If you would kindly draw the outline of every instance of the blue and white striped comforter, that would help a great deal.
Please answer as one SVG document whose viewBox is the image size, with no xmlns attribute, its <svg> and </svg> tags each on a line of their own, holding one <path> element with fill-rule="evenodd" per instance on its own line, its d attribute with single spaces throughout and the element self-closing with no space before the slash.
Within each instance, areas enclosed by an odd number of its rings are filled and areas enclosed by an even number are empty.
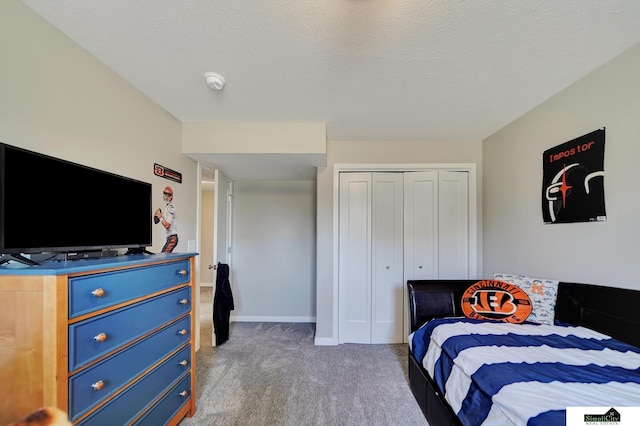
<svg viewBox="0 0 640 426">
<path fill-rule="evenodd" d="M 560 325 L 518 324 L 487 322 L 465 318 L 443 318 L 433 320 L 409 336 L 410 350 L 442 390 L 446 399 L 464 425 L 565 425 L 565 407 L 603 406 L 612 407 L 640 406 L 640 349 L 584 327 Z"/>
</svg>

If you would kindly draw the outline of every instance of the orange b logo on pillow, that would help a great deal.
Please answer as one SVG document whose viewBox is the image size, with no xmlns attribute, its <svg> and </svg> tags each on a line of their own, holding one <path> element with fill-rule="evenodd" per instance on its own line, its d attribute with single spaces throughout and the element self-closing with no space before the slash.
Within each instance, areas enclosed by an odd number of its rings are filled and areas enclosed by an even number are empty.
<svg viewBox="0 0 640 426">
<path fill-rule="evenodd" d="M 499 321 L 513 323 L 523 323 L 532 311 L 532 305 L 528 296 L 523 290 L 516 286 L 502 281 L 488 280 L 484 280 L 476 283 L 469 287 L 463 295 L 461 305 L 464 315 L 469 318 Z"/>
</svg>

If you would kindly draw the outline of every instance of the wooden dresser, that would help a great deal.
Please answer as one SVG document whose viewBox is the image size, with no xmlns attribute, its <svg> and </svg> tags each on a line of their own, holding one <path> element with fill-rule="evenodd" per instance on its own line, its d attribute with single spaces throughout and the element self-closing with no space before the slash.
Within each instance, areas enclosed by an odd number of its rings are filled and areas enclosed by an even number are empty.
<svg viewBox="0 0 640 426">
<path fill-rule="evenodd" d="M 136 255 L 108 259 L 50 262 L 30 267 L 9 265 L 0 268 L 0 380 L 3 390 L 0 400 L 0 424 L 6 424 L 42 406 L 55 406 L 67 412 L 74 425 L 176 425 L 183 417 L 195 414 L 195 322 L 192 300 L 194 296 L 194 254 Z"/>
</svg>

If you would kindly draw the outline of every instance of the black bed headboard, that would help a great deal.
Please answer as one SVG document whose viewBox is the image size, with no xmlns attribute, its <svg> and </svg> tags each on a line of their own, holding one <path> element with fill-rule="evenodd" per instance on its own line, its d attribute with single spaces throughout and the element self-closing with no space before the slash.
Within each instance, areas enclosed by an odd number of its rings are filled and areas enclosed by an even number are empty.
<svg viewBox="0 0 640 426">
<path fill-rule="evenodd" d="M 410 280 L 407 282 L 409 294 L 410 324 L 410 330 L 413 332 L 430 319 L 442 317 L 455 316 L 459 316 L 463 315 L 461 309 L 461 301 L 464 291 L 472 284 L 479 280 L 470 279 L 468 280 Z"/>
<path fill-rule="evenodd" d="M 575 325 L 582 325 L 631 344 L 640 348 L 640 291 L 579 283 L 560 282 L 556 304 L 555 319 Z M 414 331 L 431 318 L 463 315 L 460 307 L 463 292 L 472 284 L 480 280 L 467 279 L 465 280 L 409 280 L 407 284 L 409 293 L 410 321 L 410 330 Z"/>
<path fill-rule="evenodd" d="M 559 285 L 555 317 L 558 320 L 577 325 L 582 325 L 631 344 L 640 348 L 640 291 L 635 290 L 585 284 L 561 282 Z"/>
</svg>

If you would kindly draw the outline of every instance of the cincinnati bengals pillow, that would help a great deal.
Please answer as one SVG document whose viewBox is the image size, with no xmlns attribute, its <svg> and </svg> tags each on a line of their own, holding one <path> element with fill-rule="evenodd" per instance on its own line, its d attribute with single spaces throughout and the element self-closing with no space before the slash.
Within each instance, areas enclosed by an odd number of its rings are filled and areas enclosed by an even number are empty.
<svg viewBox="0 0 640 426">
<path fill-rule="evenodd" d="M 525 321 L 530 314 L 532 309 L 531 301 L 525 292 L 520 288 L 512 284 L 506 282 L 495 280 L 483 280 L 471 285 L 463 294 L 461 306 L 465 316 L 469 318 L 489 320 L 513 323 L 521 323 Z"/>
<path fill-rule="evenodd" d="M 527 293 L 533 305 L 532 313 L 527 320 L 543 324 L 553 325 L 555 317 L 555 307 L 558 290 L 559 280 L 554 280 L 542 279 L 519 275 L 496 273 L 493 279 L 504 281 L 516 285 Z"/>
</svg>

